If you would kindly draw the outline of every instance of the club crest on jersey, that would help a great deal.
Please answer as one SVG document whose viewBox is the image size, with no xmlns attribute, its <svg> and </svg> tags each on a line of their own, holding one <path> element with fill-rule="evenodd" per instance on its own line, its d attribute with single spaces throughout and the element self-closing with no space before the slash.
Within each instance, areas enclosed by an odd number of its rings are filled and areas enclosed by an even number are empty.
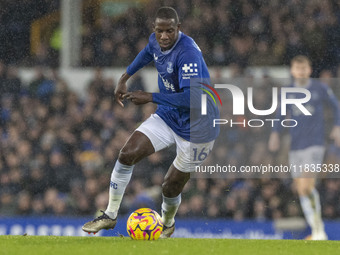
<svg viewBox="0 0 340 255">
<path fill-rule="evenodd" d="M 171 62 L 166 63 L 168 64 L 167 67 L 167 71 L 168 73 L 172 73 L 173 71 L 173 63 Z"/>
</svg>

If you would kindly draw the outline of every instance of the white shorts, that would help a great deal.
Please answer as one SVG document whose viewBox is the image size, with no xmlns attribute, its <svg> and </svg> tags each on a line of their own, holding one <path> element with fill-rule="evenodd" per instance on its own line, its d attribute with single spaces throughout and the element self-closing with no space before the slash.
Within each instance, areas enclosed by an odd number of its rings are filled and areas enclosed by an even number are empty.
<svg viewBox="0 0 340 255">
<path fill-rule="evenodd" d="M 179 170 L 183 172 L 191 172 L 195 171 L 195 167 L 201 165 L 212 149 L 215 141 L 211 141 L 207 143 L 193 143 L 186 140 L 177 135 L 157 114 L 151 114 L 151 116 L 140 125 L 136 130 L 146 135 L 150 140 L 156 152 L 169 147 L 174 144 L 176 144 L 176 151 L 177 155 L 173 163 L 174 166 Z"/>
<path fill-rule="evenodd" d="M 289 161 L 292 166 L 297 171 L 292 171 L 292 177 L 295 178 L 302 177 L 303 172 L 304 168 L 313 169 L 318 164 L 322 164 L 324 158 L 325 150 L 324 146 L 317 145 L 315 146 L 307 147 L 307 148 L 300 150 L 293 150 L 289 152 Z M 307 171 L 306 169 L 306 173 L 308 173 Z"/>
</svg>

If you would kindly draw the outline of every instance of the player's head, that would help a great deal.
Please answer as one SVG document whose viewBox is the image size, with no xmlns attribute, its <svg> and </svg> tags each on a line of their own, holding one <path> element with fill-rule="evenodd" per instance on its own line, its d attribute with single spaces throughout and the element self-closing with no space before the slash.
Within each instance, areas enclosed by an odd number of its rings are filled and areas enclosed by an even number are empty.
<svg viewBox="0 0 340 255">
<path fill-rule="evenodd" d="M 178 38 L 179 30 L 180 25 L 178 16 L 176 10 L 170 7 L 163 7 L 159 8 L 156 14 L 154 24 L 154 30 L 156 37 L 156 39 L 160 46 L 162 50 L 167 50 L 171 48 L 175 43 Z"/>
<path fill-rule="evenodd" d="M 307 79 L 311 76 L 312 70 L 311 62 L 309 58 L 305 56 L 301 55 L 297 55 L 299 56 L 295 56 L 291 61 L 291 73 L 295 80 L 296 79 Z"/>
</svg>

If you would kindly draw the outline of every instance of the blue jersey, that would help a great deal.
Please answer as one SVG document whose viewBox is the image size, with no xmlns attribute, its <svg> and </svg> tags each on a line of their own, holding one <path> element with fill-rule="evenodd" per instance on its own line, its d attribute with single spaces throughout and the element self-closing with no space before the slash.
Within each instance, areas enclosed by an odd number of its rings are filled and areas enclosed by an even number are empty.
<svg viewBox="0 0 340 255">
<path fill-rule="evenodd" d="M 127 74 L 132 75 L 153 60 L 158 72 L 158 84 L 160 93 L 153 93 L 153 102 L 158 104 L 156 112 L 167 124 L 175 133 L 186 140 L 196 143 L 205 143 L 213 140 L 219 135 L 219 127 L 213 127 L 213 119 L 219 118 L 219 110 L 211 101 L 208 96 L 207 110 L 208 114 L 201 116 L 198 109 L 193 109 L 191 100 L 193 84 L 202 82 L 209 83 L 210 79 L 208 69 L 199 48 L 192 38 L 179 31 L 178 39 L 172 48 L 166 51 L 162 51 L 155 37 L 154 33 L 150 36 L 148 45 L 139 53 L 135 59 L 127 69 Z"/>
<path fill-rule="evenodd" d="M 311 99 L 303 105 L 312 115 L 305 115 L 294 105 L 287 105 L 287 115 L 298 122 L 297 126 L 290 128 L 291 140 L 291 150 L 298 150 L 317 145 L 323 146 L 325 142 L 324 138 L 325 134 L 324 107 L 326 105 L 331 106 L 334 114 L 335 125 L 340 125 L 340 108 L 337 100 L 331 89 L 326 85 L 311 79 L 309 84 L 306 88 L 311 92 Z M 289 98 L 301 98 L 305 96 L 300 93 L 289 93 Z M 280 128 L 277 122 L 273 129 L 280 132 Z M 284 119 L 284 116 L 280 116 L 280 120 Z M 290 86 L 293 87 L 294 83 Z"/>
</svg>

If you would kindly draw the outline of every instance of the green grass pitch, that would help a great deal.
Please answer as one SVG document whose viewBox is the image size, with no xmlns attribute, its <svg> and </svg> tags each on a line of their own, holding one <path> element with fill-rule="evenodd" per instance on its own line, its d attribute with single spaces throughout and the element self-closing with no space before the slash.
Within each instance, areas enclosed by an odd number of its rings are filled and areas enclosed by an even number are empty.
<svg viewBox="0 0 340 255">
<path fill-rule="evenodd" d="M 301 255 L 332 254 L 340 254 L 340 241 L 316 241 L 294 240 L 255 240 L 233 239 L 197 239 L 173 238 L 165 240 L 149 241 L 134 241 L 127 237 L 68 237 L 46 236 L 0 236 L 0 255 L 18 254 L 29 255 L 36 255 L 43 254 L 52 255 L 56 254 L 61 255 L 87 254 L 96 255 L 112 254 L 125 255 L 179 254 L 200 254 L 261 255 L 275 255 L 286 254 L 292 255 L 296 254 Z"/>
</svg>

